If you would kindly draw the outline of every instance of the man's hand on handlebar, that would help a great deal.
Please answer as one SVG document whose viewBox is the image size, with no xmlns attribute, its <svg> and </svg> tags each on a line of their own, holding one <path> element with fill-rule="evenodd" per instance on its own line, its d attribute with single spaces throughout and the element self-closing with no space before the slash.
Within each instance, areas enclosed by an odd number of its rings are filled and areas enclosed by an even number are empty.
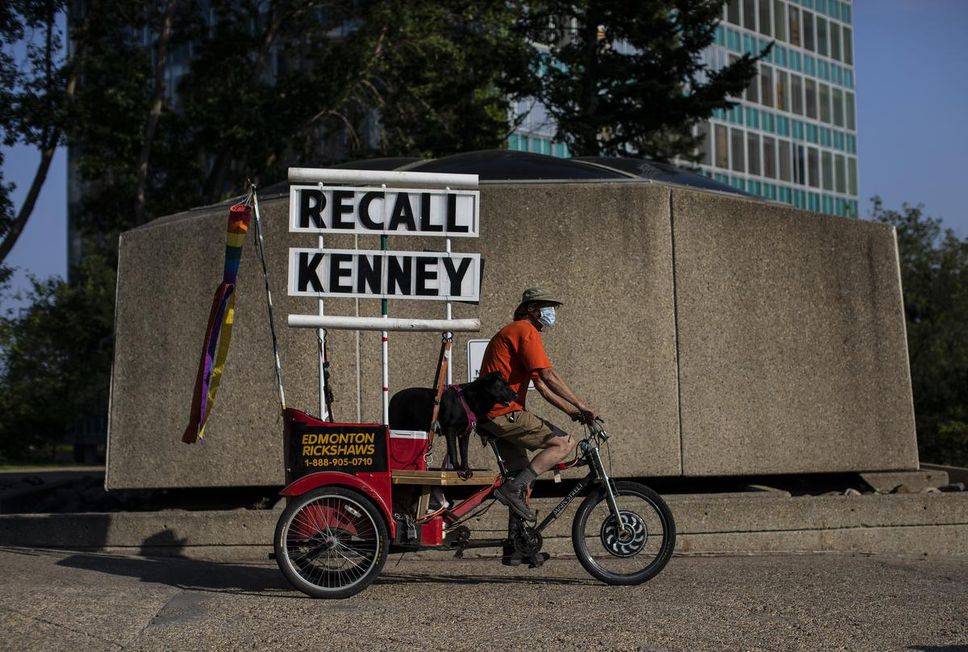
<svg viewBox="0 0 968 652">
<path fill-rule="evenodd" d="M 576 421 L 588 425 L 593 423 L 597 416 L 594 409 L 590 406 L 583 404 L 576 408 L 570 415 L 573 421 Z"/>
</svg>

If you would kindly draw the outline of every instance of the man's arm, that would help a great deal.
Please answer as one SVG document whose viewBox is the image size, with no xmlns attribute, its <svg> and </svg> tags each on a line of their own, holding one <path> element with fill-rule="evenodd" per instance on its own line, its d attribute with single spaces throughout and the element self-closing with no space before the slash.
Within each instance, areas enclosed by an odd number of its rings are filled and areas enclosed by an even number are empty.
<svg viewBox="0 0 968 652">
<path fill-rule="evenodd" d="M 537 370 L 538 375 L 534 382 L 537 389 L 544 399 L 576 420 L 581 419 L 591 421 L 595 416 L 595 409 L 581 400 L 577 396 L 553 367 L 548 367 Z"/>
</svg>

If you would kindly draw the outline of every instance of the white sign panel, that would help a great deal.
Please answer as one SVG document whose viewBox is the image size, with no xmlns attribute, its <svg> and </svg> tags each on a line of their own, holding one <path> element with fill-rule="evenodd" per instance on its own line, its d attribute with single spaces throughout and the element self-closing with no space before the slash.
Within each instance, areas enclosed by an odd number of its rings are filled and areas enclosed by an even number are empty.
<svg viewBox="0 0 968 652">
<path fill-rule="evenodd" d="M 290 231 L 296 233 L 339 233 L 417 235 L 444 237 L 477 237 L 479 233 L 479 192 L 462 190 L 336 187 L 312 185 L 292 185 L 290 189 Z"/>
<path fill-rule="evenodd" d="M 487 339 L 476 339 L 467 341 L 467 367 L 468 375 L 467 382 L 472 382 L 478 378 L 480 374 L 480 369 L 482 362 L 484 353 L 489 342 Z"/>
<path fill-rule="evenodd" d="M 475 339 L 467 341 L 467 358 L 468 382 L 472 382 L 480 376 L 480 370 L 485 352 L 490 340 L 484 339 Z M 534 390 L 535 388 L 533 381 L 530 381 L 528 390 Z"/>
<path fill-rule="evenodd" d="M 341 250 L 290 248 L 289 253 L 289 279 L 288 290 L 290 296 L 319 297 L 397 298 L 474 302 L 479 301 L 481 266 L 480 255 L 475 253 L 459 253 L 395 251 Z"/>
</svg>

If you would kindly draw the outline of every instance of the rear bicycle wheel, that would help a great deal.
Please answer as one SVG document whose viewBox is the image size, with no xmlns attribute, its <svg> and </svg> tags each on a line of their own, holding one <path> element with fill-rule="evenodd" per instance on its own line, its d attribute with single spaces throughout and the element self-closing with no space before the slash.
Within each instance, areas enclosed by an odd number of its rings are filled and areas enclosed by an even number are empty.
<svg viewBox="0 0 968 652">
<path fill-rule="evenodd" d="M 675 524 L 671 511 L 661 497 L 651 489 L 639 483 L 619 481 L 614 483 L 616 500 L 624 528 L 620 527 L 609 507 L 604 488 L 586 497 L 576 512 L 572 530 L 573 545 L 579 562 L 593 576 L 603 582 L 615 585 L 631 585 L 640 584 L 654 577 L 665 567 L 672 555 L 675 543 Z"/>
<path fill-rule="evenodd" d="M 281 571 L 293 586 L 308 595 L 319 598 L 345 598 L 362 591 L 380 574 L 386 560 L 389 544 L 386 525 L 383 516 L 371 501 L 358 492 L 343 487 L 322 487 L 294 499 L 284 510 L 277 524 L 274 540 L 276 559 Z"/>
</svg>

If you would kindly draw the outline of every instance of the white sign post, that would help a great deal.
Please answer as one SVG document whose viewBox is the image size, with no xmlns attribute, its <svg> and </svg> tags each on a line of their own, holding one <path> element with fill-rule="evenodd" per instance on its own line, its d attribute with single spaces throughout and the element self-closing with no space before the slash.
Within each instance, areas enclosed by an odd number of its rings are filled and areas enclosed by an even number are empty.
<svg viewBox="0 0 968 652">
<path fill-rule="evenodd" d="M 289 230 L 293 233 L 316 234 L 320 239 L 318 248 L 293 247 L 289 249 L 288 294 L 297 297 L 315 297 L 320 301 L 317 315 L 288 315 L 289 326 L 321 329 L 334 328 L 383 331 L 383 419 L 387 423 L 389 398 L 388 377 L 387 331 L 394 330 L 455 332 L 480 330 L 478 319 L 452 320 L 451 301 L 479 302 L 482 264 L 478 253 L 459 253 L 451 251 L 451 237 L 478 238 L 480 198 L 477 175 L 290 168 Z M 436 300 L 446 302 L 446 319 L 390 319 L 386 314 L 378 318 L 323 315 L 322 298 L 355 298 Z M 380 235 L 384 238 L 401 235 L 445 238 L 444 252 L 372 250 L 335 250 L 322 248 L 322 234 Z M 326 417 L 321 350 L 320 411 Z M 448 383 L 452 382 L 451 367 L 448 363 Z"/>
</svg>

